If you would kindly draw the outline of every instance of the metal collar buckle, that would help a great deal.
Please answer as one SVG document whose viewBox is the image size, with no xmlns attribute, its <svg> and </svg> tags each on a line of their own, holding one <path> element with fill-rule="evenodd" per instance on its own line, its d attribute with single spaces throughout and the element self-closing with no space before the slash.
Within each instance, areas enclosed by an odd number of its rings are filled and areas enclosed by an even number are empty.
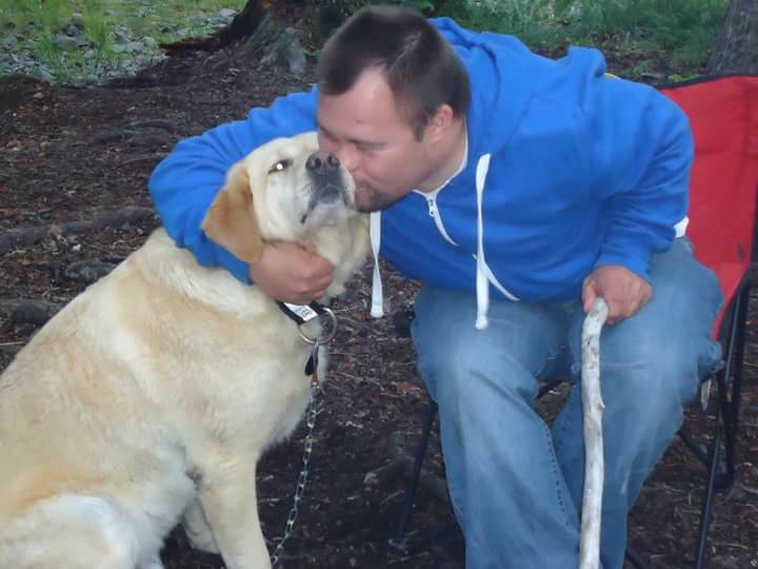
<svg viewBox="0 0 758 569">
<path fill-rule="evenodd" d="M 314 301 L 307 305 L 296 305 L 277 301 L 277 304 L 282 312 L 297 324 L 298 333 L 303 341 L 312 345 L 317 343 L 321 345 L 325 345 L 333 339 L 337 331 L 337 318 L 331 309 L 320 304 Z M 302 330 L 302 325 L 316 318 L 320 318 L 322 316 L 326 316 L 328 321 L 326 328 L 326 332 L 315 338 L 308 337 Z"/>
<path fill-rule="evenodd" d="M 324 345 L 331 341 L 335 337 L 337 330 L 337 318 L 331 309 L 327 307 L 321 307 L 324 311 L 318 316 L 326 315 L 329 323 L 326 329 L 326 333 L 323 333 L 323 329 L 321 335 L 315 338 L 308 337 L 302 330 L 300 324 L 298 327 L 298 333 L 304 341 L 310 344 L 315 344 Z"/>
</svg>

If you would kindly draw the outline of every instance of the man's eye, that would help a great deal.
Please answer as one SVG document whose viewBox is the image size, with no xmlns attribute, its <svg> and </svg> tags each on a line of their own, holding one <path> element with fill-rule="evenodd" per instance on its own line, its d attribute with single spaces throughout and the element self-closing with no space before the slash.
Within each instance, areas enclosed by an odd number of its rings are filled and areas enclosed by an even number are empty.
<svg viewBox="0 0 758 569">
<path fill-rule="evenodd" d="M 372 144 L 357 144 L 356 149 L 360 152 L 364 154 L 369 154 L 374 152 L 380 148 L 376 145 Z"/>
<path fill-rule="evenodd" d="M 292 165 L 292 160 L 288 159 L 284 159 L 277 162 L 273 165 L 269 171 L 269 173 L 272 173 L 284 171 Z"/>
</svg>

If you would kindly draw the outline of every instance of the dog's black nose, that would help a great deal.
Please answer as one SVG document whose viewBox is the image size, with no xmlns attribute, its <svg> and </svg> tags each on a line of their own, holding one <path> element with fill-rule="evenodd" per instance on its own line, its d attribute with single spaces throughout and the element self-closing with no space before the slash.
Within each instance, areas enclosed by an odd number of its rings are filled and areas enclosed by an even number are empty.
<svg viewBox="0 0 758 569">
<path fill-rule="evenodd" d="M 316 151 L 308 159 L 306 163 L 307 170 L 316 174 L 328 174 L 337 171 L 339 168 L 340 164 L 339 160 L 335 154 L 322 151 Z"/>
</svg>

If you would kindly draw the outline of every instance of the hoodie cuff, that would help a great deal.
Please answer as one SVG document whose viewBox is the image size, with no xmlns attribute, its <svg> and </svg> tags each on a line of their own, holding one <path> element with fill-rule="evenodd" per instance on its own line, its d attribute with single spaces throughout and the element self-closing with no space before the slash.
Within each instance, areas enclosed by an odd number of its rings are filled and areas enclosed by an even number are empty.
<svg viewBox="0 0 758 569">
<path fill-rule="evenodd" d="M 615 265 L 620 265 L 625 267 L 633 272 L 648 282 L 651 282 L 650 271 L 650 266 L 652 253 L 640 247 L 634 248 L 625 247 L 623 251 L 614 251 L 602 252 L 596 261 L 593 266 L 593 270 L 602 266 Z"/>
<path fill-rule="evenodd" d="M 249 275 L 249 264 L 239 259 L 224 248 L 216 244 L 216 260 L 218 265 L 226 269 L 236 278 L 244 284 L 252 284 L 252 281 Z"/>
</svg>

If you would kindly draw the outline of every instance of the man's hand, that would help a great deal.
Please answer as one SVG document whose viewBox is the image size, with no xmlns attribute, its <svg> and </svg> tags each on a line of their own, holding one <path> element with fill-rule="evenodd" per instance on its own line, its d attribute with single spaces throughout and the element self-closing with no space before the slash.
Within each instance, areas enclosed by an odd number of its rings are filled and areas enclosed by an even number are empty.
<svg viewBox="0 0 758 569">
<path fill-rule="evenodd" d="M 265 244 L 261 257 L 257 262 L 250 264 L 249 274 L 254 283 L 270 296 L 278 300 L 295 304 L 306 304 L 324 295 L 333 278 L 334 267 L 329 261 L 315 253 L 314 249 L 287 242 L 271 242 Z"/>
<path fill-rule="evenodd" d="M 607 321 L 610 325 L 632 316 L 643 306 L 648 302 L 652 295 L 652 288 L 648 282 L 624 266 L 618 265 L 605 265 L 597 268 L 585 278 L 582 291 L 582 300 L 585 313 L 588 312 L 595 298 L 599 296 L 605 299 L 609 309 Z"/>
</svg>

